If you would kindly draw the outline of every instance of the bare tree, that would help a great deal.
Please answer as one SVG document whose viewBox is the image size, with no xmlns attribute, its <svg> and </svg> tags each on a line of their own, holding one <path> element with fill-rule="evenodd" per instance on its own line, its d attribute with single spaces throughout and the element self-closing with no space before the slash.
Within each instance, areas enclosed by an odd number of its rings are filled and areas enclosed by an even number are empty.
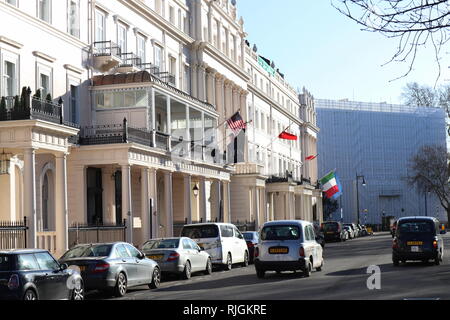
<svg viewBox="0 0 450 320">
<path fill-rule="evenodd" d="M 447 212 L 448 221 L 450 222 L 450 164 L 449 166 L 450 155 L 445 147 L 437 145 L 429 145 L 421 148 L 411 159 L 408 166 L 409 174 L 406 180 L 409 185 L 417 187 L 420 192 L 431 192 L 435 194 L 439 200 L 442 206 Z"/>
<path fill-rule="evenodd" d="M 408 83 L 403 90 L 402 95 L 403 103 L 409 106 L 432 107 L 439 107 L 443 109 L 447 114 L 447 132 L 450 137 L 450 85 L 444 85 L 440 87 L 436 88 L 432 88 L 428 86 L 420 85 L 415 82 L 412 83 Z"/>
<path fill-rule="evenodd" d="M 407 72 L 394 80 L 404 77 L 412 71 L 417 55 L 418 49 L 426 44 L 431 43 L 434 49 L 435 59 L 438 69 L 437 82 L 441 75 L 441 69 L 440 60 L 442 55 L 441 50 L 450 39 L 450 0 L 331 0 L 332 5 L 340 12 L 363 27 L 362 30 L 376 32 L 380 33 L 390 38 L 398 38 L 398 44 L 397 50 L 388 63 L 394 61 L 410 62 Z"/>
</svg>

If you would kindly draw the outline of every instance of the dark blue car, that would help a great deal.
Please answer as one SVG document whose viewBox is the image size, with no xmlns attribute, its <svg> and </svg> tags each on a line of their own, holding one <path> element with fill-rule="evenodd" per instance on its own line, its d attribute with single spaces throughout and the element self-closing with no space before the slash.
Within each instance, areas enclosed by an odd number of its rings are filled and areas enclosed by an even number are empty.
<svg viewBox="0 0 450 320">
<path fill-rule="evenodd" d="M 84 300 L 84 289 L 81 275 L 68 268 L 66 264 L 59 264 L 51 254 L 45 250 L 32 249 L 28 250 L 20 250 L 0 251 L 0 300 L 62 300 L 66 299 L 79 300 Z"/>
</svg>

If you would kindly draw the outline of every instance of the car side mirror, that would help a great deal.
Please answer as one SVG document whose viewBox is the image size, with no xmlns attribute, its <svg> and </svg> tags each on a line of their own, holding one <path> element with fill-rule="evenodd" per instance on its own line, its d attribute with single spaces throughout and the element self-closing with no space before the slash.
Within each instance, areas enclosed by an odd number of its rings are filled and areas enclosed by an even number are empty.
<svg viewBox="0 0 450 320">
<path fill-rule="evenodd" d="M 141 252 L 140 253 L 138 257 L 140 260 L 144 259 L 145 258 L 145 254 Z"/>
<path fill-rule="evenodd" d="M 63 271 L 68 269 L 68 267 L 67 263 L 64 263 L 60 265 L 60 267 L 59 271 Z"/>
<path fill-rule="evenodd" d="M 199 247 L 199 251 L 205 251 L 204 247 L 200 246 Z"/>
</svg>

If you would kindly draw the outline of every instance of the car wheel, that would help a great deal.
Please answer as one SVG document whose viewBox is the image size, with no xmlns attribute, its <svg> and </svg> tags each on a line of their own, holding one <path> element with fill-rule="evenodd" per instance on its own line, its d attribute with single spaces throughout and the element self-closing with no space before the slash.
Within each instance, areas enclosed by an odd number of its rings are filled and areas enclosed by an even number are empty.
<svg viewBox="0 0 450 320">
<path fill-rule="evenodd" d="M 149 285 L 150 289 L 156 289 L 160 286 L 161 278 L 161 272 L 159 268 L 160 267 L 155 267 L 153 271 L 152 277 L 152 281 Z"/>
<path fill-rule="evenodd" d="M 38 300 L 37 297 L 37 296 L 34 290 L 29 289 L 29 290 L 26 291 L 24 295 L 23 300 L 28 301 L 34 300 Z"/>
<path fill-rule="evenodd" d="M 231 253 L 228 253 L 227 257 L 227 261 L 224 267 L 225 271 L 228 271 L 232 269 L 232 258 Z"/>
<path fill-rule="evenodd" d="M 266 271 L 257 269 L 256 271 L 257 273 L 257 277 L 260 278 L 264 278 L 265 274 L 265 272 Z"/>
<path fill-rule="evenodd" d="M 205 274 L 208 275 L 212 274 L 212 263 L 210 258 L 208 258 L 206 267 Z"/>
<path fill-rule="evenodd" d="M 249 258 L 248 253 L 246 250 L 244 257 L 244 262 L 242 263 L 242 267 L 248 267 L 249 263 Z"/>
<path fill-rule="evenodd" d="M 114 295 L 117 297 L 122 297 L 126 294 L 127 290 L 127 280 L 125 274 L 121 272 L 118 276 L 115 288 L 114 289 Z"/>
<path fill-rule="evenodd" d="M 321 272 L 324 265 L 324 261 L 322 258 L 322 262 L 320 266 L 316 268 L 316 271 Z"/>
<path fill-rule="evenodd" d="M 308 260 L 306 263 L 306 265 L 302 271 L 303 273 L 303 277 L 309 277 L 311 276 L 312 266 L 310 261 Z"/>
<path fill-rule="evenodd" d="M 434 264 L 436 265 L 440 265 L 441 259 L 440 260 L 440 255 L 437 255 L 435 259 L 434 260 Z"/>
<path fill-rule="evenodd" d="M 76 300 L 81 301 L 79 300 L 84 300 L 84 286 L 82 281 L 80 280 L 78 280 L 76 284 L 74 290 L 73 288 L 72 293 L 71 300 Z"/>
<path fill-rule="evenodd" d="M 182 278 L 186 280 L 190 279 L 191 277 L 191 265 L 189 261 L 187 261 L 184 268 L 182 275 Z"/>
</svg>

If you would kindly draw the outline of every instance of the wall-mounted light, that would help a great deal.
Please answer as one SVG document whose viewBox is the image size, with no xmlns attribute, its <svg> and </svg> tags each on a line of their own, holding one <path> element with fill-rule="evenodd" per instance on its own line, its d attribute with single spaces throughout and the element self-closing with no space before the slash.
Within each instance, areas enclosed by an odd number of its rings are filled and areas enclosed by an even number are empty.
<svg viewBox="0 0 450 320">
<path fill-rule="evenodd" d="M 193 189 L 193 193 L 195 197 L 197 197 L 199 193 L 199 189 L 196 183 Z"/>
</svg>

